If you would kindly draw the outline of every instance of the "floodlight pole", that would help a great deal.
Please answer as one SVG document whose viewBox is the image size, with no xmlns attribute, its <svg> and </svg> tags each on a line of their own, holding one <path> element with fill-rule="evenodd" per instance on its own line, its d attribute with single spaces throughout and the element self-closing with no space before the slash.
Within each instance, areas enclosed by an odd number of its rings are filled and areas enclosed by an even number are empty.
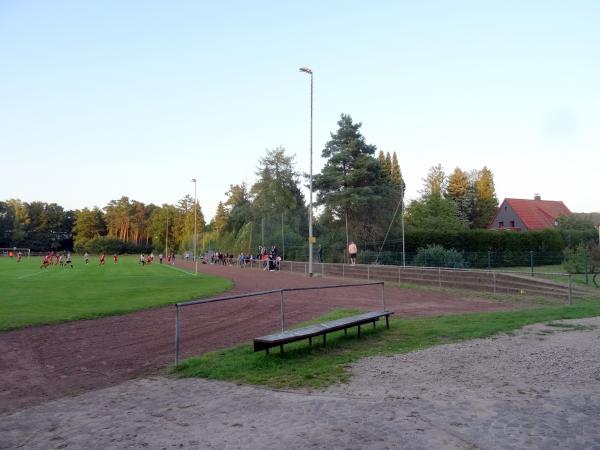
<svg viewBox="0 0 600 450">
<path fill-rule="evenodd" d="M 311 89 L 310 94 L 310 155 L 309 192 L 310 190 L 309 199 L 309 256 L 308 273 L 309 277 L 313 277 L 313 223 L 312 225 L 313 217 L 313 209 L 312 205 L 313 195 L 313 177 L 312 173 L 313 163 L 313 74 L 312 70 L 306 67 L 299 68 L 299 70 L 310 75 L 310 85 Z"/>
<path fill-rule="evenodd" d="M 401 221 L 402 243 L 402 264 L 404 268 L 406 266 L 405 249 L 405 244 L 404 221 L 404 181 L 405 180 L 401 179 Z"/>
<path fill-rule="evenodd" d="M 193 177 L 192 181 L 194 184 L 194 253 L 195 271 L 195 275 L 199 274 L 198 273 L 197 249 L 197 215 L 196 210 L 197 206 L 197 180 Z"/>
</svg>

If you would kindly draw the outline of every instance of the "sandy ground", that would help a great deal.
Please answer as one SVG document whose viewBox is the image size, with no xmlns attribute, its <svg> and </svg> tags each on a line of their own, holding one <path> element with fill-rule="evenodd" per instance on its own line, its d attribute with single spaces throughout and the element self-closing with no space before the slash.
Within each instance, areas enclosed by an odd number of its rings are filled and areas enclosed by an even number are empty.
<svg viewBox="0 0 600 450">
<path fill-rule="evenodd" d="M 349 368 L 354 375 L 350 384 L 334 386 L 319 392 L 289 392 L 197 379 L 180 380 L 156 377 L 133 380 L 111 387 L 57 400 L 0 416 L 0 447 L 38 449 L 65 448 L 108 449 L 119 448 L 242 448 L 246 449 L 347 448 L 365 449 L 412 448 L 502 449 L 507 448 L 574 449 L 600 448 L 600 317 L 561 322 L 572 325 L 568 328 L 540 324 L 527 327 L 513 335 L 440 346 L 404 355 L 363 359 Z"/>
</svg>

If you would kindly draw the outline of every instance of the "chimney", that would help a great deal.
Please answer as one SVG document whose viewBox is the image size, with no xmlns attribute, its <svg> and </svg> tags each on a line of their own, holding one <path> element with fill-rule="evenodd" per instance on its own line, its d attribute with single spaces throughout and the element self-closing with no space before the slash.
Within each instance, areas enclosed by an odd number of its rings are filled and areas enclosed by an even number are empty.
<svg viewBox="0 0 600 450">
<path fill-rule="evenodd" d="M 534 200 L 541 200 L 541 195 L 539 193 L 535 193 L 534 196 Z"/>
</svg>

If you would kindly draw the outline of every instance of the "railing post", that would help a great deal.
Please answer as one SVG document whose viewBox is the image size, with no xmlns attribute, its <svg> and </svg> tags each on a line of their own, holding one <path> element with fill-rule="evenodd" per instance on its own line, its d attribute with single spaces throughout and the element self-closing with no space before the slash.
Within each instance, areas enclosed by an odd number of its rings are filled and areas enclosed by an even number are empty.
<svg viewBox="0 0 600 450">
<path fill-rule="evenodd" d="M 342 263 L 342 277 L 344 280 L 345 276 L 345 265 L 346 264 Z"/>
<path fill-rule="evenodd" d="M 284 289 L 281 289 L 280 294 L 280 301 L 281 321 L 281 332 L 283 333 L 285 328 L 284 327 L 285 314 L 284 295 Z"/>
<path fill-rule="evenodd" d="M 370 265 L 367 265 L 367 269 L 368 281 L 370 281 Z"/>
<path fill-rule="evenodd" d="M 402 283 L 401 282 L 401 270 L 399 266 L 398 268 L 398 284 Z"/>
<path fill-rule="evenodd" d="M 438 281 L 440 289 L 442 287 L 441 276 L 441 267 L 438 267 Z"/>
<path fill-rule="evenodd" d="M 531 273 L 532 278 L 534 275 L 534 252 L 532 251 L 530 251 L 530 257 Z"/>
<path fill-rule="evenodd" d="M 496 293 L 496 271 L 491 272 L 493 273 L 493 291 L 495 295 Z"/>
<path fill-rule="evenodd" d="M 586 255 L 584 255 L 584 264 L 585 280 L 585 284 L 588 285 L 589 285 L 588 274 L 588 256 Z"/>
<path fill-rule="evenodd" d="M 573 303 L 572 292 L 572 275 L 570 272 L 568 275 L 568 300 L 570 305 L 574 304 Z"/>
<path fill-rule="evenodd" d="M 179 305 L 176 304 L 176 336 L 175 363 L 176 367 L 178 367 L 180 355 L 180 316 Z"/>
</svg>

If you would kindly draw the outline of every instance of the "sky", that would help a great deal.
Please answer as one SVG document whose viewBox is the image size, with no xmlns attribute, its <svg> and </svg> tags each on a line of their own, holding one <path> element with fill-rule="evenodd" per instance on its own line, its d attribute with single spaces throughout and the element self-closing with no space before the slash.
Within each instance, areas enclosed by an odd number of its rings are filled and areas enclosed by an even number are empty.
<svg viewBox="0 0 600 450">
<path fill-rule="evenodd" d="M 195 190 L 191 178 L 197 178 L 197 196 L 206 218 L 210 218 L 231 184 L 253 183 L 258 160 L 268 150 L 282 145 L 295 159 L 298 172 L 309 173 L 310 79 L 297 69 L 305 65 L 314 71 L 314 173 L 325 164 L 321 152 L 343 112 L 362 124 L 361 130 L 367 141 L 385 152 L 397 152 L 409 199 L 417 199 L 429 167 L 441 164 L 448 175 L 457 166 L 464 170 L 491 168 L 498 198 L 531 198 L 539 192 L 544 200 L 561 200 L 574 212 L 600 211 L 600 88 L 600 2 L 596 1 L 343 1 L 164 2 L 158 1 L 47 2 L 0 0 L 0 199 L 55 202 L 69 209 L 106 205 L 111 200 L 126 196 L 149 204 L 173 203 Z"/>
</svg>

